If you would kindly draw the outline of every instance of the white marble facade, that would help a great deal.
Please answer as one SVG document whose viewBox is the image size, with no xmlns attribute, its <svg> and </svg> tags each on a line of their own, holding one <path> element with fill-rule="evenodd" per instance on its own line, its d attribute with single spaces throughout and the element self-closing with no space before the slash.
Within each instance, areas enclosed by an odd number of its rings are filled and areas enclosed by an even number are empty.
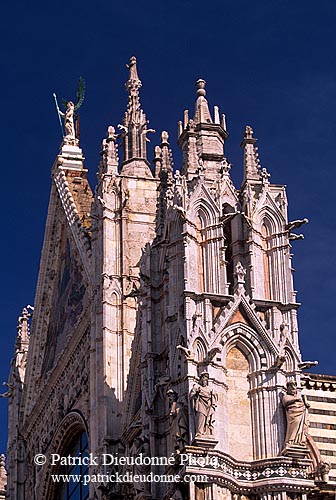
<svg viewBox="0 0 336 500">
<path fill-rule="evenodd" d="M 288 222 L 285 186 L 272 184 L 269 173 L 260 164 L 252 128 L 247 125 L 241 145 L 244 157 L 243 185 L 237 190 L 230 177 L 231 166 L 224 149 L 227 134 L 225 116 L 209 110 L 204 80 L 197 80 L 195 112 L 180 121 L 178 142 L 183 154 L 182 165 L 174 169 L 168 133 L 161 133 L 161 144 L 155 148 L 153 166 L 147 160 L 148 122 L 139 100 L 140 81 L 134 57 L 129 64 L 128 107 L 119 129 L 110 126 L 103 142 L 96 189 L 92 195 L 87 179 L 83 154 L 78 145 L 63 144 L 52 170 L 53 182 L 32 322 L 22 318 L 9 382 L 11 386 L 8 458 L 8 492 L 10 500 L 57 498 L 57 492 L 50 480 L 51 467 L 35 468 L 32 462 L 35 453 L 61 453 L 77 432 L 87 431 L 91 453 L 133 454 L 137 446 L 153 457 L 191 453 L 194 457 L 214 456 L 221 467 L 176 466 L 181 475 L 201 472 L 208 475 L 208 483 L 154 483 L 141 491 L 131 484 L 103 486 L 90 484 L 90 498 L 212 500 L 249 498 L 270 500 L 305 499 L 309 495 L 323 490 L 325 483 L 316 472 L 322 459 L 310 441 L 303 443 L 297 455 L 290 449 L 283 453 L 287 419 L 281 401 L 288 381 L 296 381 L 301 391 L 302 362 L 298 339 L 296 292 L 293 287 L 291 240 L 299 238 L 294 231 L 307 220 Z M 119 162 L 118 144 L 122 145 L 122 158 Z M 203 410 L 202 430 L 197 428 Z M 155 473 L 170 472 L 160 466 Z"/>
</svg>

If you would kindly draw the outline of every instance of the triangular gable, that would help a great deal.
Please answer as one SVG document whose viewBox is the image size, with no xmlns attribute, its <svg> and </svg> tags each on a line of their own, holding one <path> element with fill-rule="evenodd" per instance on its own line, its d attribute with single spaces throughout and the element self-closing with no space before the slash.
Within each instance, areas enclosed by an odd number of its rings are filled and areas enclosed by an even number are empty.
<svg viewBox="0 0 336 500">
<path fill-rule="evenodd" d="M 230 204 L 234 207 L 236 206 L 238 202 L 238 198 L 236 192 L 236 190 L 230 178 L 225 178 L 222 185 L 221 186 L 221 200 L 222 204 L 228 203 Z"/>
<path fill-rule="evenodd" d="M 220 215 L 220 210 L 213 196 L 200 178 L 197 183 L 194 190 L 190 194 L 187 209 L 188 212 L 190 209 L 194 209 L 196 203 L 198 205 L 203 202 L 214 210 L 217 215 Z"/>
<path fill-rule="evenodd" d="M 264 190 L 258 200 L 255 207 L 254 212 L 256 214 L 262 210 L 264 209 L 272 211 L 276 212 L 274 213 L 278 215 L 279 215 L 284 222 L 285 223 L 286 221 L 284 215 L 282 211 L 273 198 L 268 190 Z"/>
<path fill-rule="evenodd" d="M 240 307 L 240 304 L 238 308 L 235 312 L 231 318 L 228 323 L 228 326 L 237 323 L 242 323 L 247 325 L 248 326 L 252 326 L 251 323 L 246 316 L 246 314 L 244 314 L 244 309 Z"/>
<path fill-rule="evenodd" d="M 259 315 L 255 310 L 255 305 L 250 303 L 250 298 L 244 294 L 235 294 L 234 299 L 218 313 L 214 323 L 213 329 L 216 333 L 216 336 L 213 341 L 213 344 L 218 343 L 224 329 L 233 324 L 239 322 L 249 326 L 258 333 L 265 344 L 269 347 L 270 351 L 277 355 L 279 351 L 278 347 L 274 342 L 269 331 L 267 330 L 265 322 L 261 319 Z"/>
<path fill-rule="evenodd" d="M 60 242 L 60 248 L 58 254 L 58 261 L 56 264 L 53 292 L 50 298 L 51 308 L 50 306 L 49 323 L 46 335 L 46 347 L 40 374 L 45 374 L 54 367 L 56 358 L 61 352 L 65 348 L 67 336 L 71 335 L 79 321 L 83 312 L 88 307 L 88 285 L 84 273 L 83 266 L 80 261 L 80 258 L 76 251 L 74 242 L 64 220 Z"/>
<path fill-rule="evenodd" d="M 47 374 L 55 365 L 57 356 L 65 346 L 69 336 L 74 332 L 89 302 L 89 282 L 80 253 L 74 239 L 55 184 L 52 186 L 39 272 L 34 307 L 34 312 L 31 330 L 31 338 L 27 361 L 26 380 L 30 381 L 24 393 L 26 414 L 30 412 L 39 394 L 47 380 Z"/>
</svg>

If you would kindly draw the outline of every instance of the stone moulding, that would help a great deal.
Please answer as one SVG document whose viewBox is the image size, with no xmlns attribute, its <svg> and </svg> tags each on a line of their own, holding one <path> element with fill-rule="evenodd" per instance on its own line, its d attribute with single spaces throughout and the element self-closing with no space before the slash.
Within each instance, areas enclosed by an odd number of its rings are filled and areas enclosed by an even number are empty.
<svg viewBox="0 0 336 500">
<path fill-rule="evenodd" d="M 186 464 L 182 474 L 198 474 L 208 476 L 208 482 L 220 483 L 227 486 L 234 491 L 244 491 L 250 493 L 255 493 L 263 491 L 269 491 L 271 486 L 272 491 L 293 491 L 308 492 L 314 489 L 315 485 L 314 481 L 309 478 L 308 468 L 311 463 L 309 459 L 294 460 L 287 457 L 277 457 L 249 462 L 240 462 L 219 451 L 202 449 L 198 447 L 188 446 L 183 453 L 189 453 L 196 458 L 204 458 L 208 455 L 210 464 L 205 467 L 198 465 Z M 210 463 L 215 460 L 218 462 L 215 466 Z"/>
<path fill-rule="evenodd" d="M 60 423 L 56 431 L 49 449 L 48 452 L 49 457 L 53 453 L 60 453 L 65 452 L 66 446 L 70 444 L 72 438 L 76 433 L 84 431 L 89 435 L 87 424 L 83 415 L 79 411 L 75 410 L 67 414 Z M 53 469 L 49 462 L 45 467 L 41 469 L 41 475 L 43 475 L 40 485 L 42 486 L 40 498 L 53 498 L 57 484 L 50 480 Z"/>
</svg>

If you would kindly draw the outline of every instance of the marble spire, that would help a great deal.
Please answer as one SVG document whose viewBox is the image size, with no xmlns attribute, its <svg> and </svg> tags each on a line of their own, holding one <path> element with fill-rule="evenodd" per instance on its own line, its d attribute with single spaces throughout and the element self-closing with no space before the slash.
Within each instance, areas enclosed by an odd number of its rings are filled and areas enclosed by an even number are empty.
<svg viewBox="0 0 336 500">
<path fill-rule="evenodd" d="M 128 102 L 127 109 L 124 116 L 123 124 L 118 126 L 120 129 L 123 140 L 124 158 L 124 162 L 127 162 L 133 159 L 142 159 L 147 160 L 147 151 L 146 144 L 149 140 L 146 135 L 150 132 L 154 132 L 154 130 L 147 128 L 148 121 L 144 112 L 141 107 L 139 93 L 142 84 L 137 71 L 136 58 L 133 56 L 127 66 L 129 70 L 129 78 L 125 85 L 125 87 L 128 93 Z"/>
</svg>

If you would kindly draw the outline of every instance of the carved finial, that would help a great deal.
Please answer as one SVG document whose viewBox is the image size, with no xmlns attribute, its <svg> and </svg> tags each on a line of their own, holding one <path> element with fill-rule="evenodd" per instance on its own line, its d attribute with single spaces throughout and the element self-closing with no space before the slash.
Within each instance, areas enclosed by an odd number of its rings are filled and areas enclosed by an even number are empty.
<svg viewBox="0 0 336 500">
<path fill-rule="evenodd" d="M 247 125 L 245 128 L 244 137 L 244 139 L 252 139 L 253 137 L 253 130 L 251 126 Z M 254 139 L 255 141 L 257 140 L 255 139 Z"/>
<path fill-rule="evenodd" d="M 29 314 L 27 308 L 23 308 L 21 315 L 18 318 L 18 323 L 17 327 L 18 335 L 17 341 L 22 342 L 27 342 L 29 339 L 29 320 L 31 316 L 30 312 Z"/>
<path fill-rule="evenodd" d="M 198 79 L 195 85 L 197 90 L 196 95 L 197 93 L 197 97 L 203 96 L 204 97 L 206 96 L 206 92 L 205 88 L 206 84 L 206 81 L 202 79 Z"/>
<path fill-rule="evenodd" d="M 269 179 L 271 175 L 267 170 L 266 168 L 262 168 L 260 174 L 261 175 L 263 184 L 269 184 Z"/>
<path fill-rule="evenodd" d="M 206 92 L 205 88 L 206 84 L 205 80 L 201 79 L 196 81 L 196 86 L 197 92 L 196 90 L 197 98 L 195 108 L 195 113 L 194 120 L 195 124 L 202 123 L 212 123 L 212 119 L 210 113 L 207 101 L 205 97 L 206 96 Z"/>
<path fill-rule="evenodd" d="M 137 72 L 136 59 L 135 55 L 130 58 L 130 63 L 125 66 L 129 69 L 129 78 L 125 85 L 127 90 L 131 92 L 137 92 L 140 88 L 142 84 Z"/>
<path fill-rule="evenodd" d="M 161 136 L 161 144 L 168 144 L 169 135 L 167 131 L 162 131 Z"/>
<path fill-rule="evenodd" d="M 173 161 L 172 152 L 169 146 L 169 135 L 167 131 L 162 131 L 161 135 L 161 139 L 162 161 L 162 170 L 168 172 L 168 177 L 172 179 L 173 167 Z"/>
<path fill-rule="evenodd" d="M 154 150 L 155 152 L 155 159 L 161 159 L 161 150 L 160 146 L 155 146 Z"/>
<path fill-rule="evenodd" d="M 110 173 L 114 172 L 117 173 L 118 167 L 118 147 L 116 141 L 120 134 L 116 134 L 115 128 L 111 124 L 107 130 L 107 136 L 102 142 L 102 148 L 101 153 L 102 159 L 103 173 Z"/>
</svg>

